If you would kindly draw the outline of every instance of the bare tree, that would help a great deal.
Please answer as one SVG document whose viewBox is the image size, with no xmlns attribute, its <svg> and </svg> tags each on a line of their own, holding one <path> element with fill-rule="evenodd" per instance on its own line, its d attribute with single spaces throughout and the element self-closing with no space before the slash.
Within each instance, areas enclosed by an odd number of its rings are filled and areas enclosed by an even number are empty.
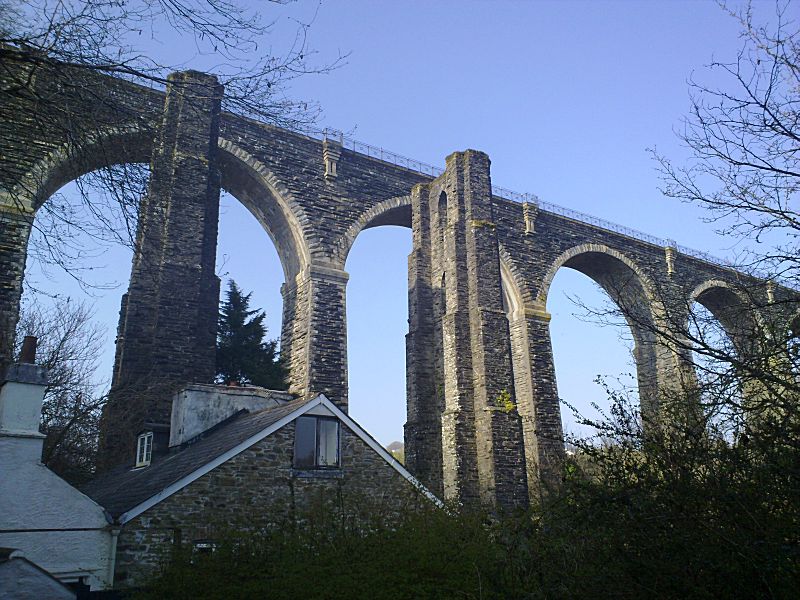
<svg viewBox="0 0 800 600">
<path fill-rule="evenodd" d="M 196 55 L 219 58 L 213 70 L 225 88 L 223 110 L 255 118 L 274 125 L 301 130 L 313 124 L 320 110 L 313 102 L 290 99 L 286 87 L 295 77 L 328 71 L 344 62 L 341 55 L 322 63 L 308 45 L 309 22 L 294 21 L 294 35 L 284 47 L 270 45 L 270 36 L 276 27 L 282 5 L 290 4 L 292 0 L 271 0 L 257 8 L 235 0 L 10 0 L 0 0 L 0 78 L 7 83 L 0 88 L 0 94 L 18 100 L 21 110 L 55 138 L 67 140 L 76 155 L 80 154 L 80 145 L 101 117 L 100 112 L 109 110 L 106 88 L 93 90 L 88 75 L 104 74 L 156 89 L 164 89 L 170 72 L 187 68 L 188 64 L 155 59 L 146 52 L 157 43 L 183 42 L 195 48 Z M 129 163 L 115 166 L 111 160 L 108 166 L 80 178 L 77 196 L 56 196 L 42 206 L 35 220 L 30 255 L 43 264 L 61 267 L 83 284 L 89 283 L 83 272 L 111 241 L 133 246 L 139 200 L 145 192 L 149 172 L 146 164 Z M 95 98 L 99 106 L 97 115 L 76 114 L 64 100 L 72 92 Z M 56 80 L 44 91 L 36 78 Z"/>
<path fill-rule="evenodd" d="M 42 462 L 54 471 L 72 483 L 80 483 L 89 479 L 94 471 L 100 413 L 106 398 L 104 386 L 96 380 L 98 359 L 105 334 L 104 329 L 93 321 L 93 311 L 87 304 L 66 300 L 45 308 L 33 302 L 24 304 L 17 330 L 17 339 L 21 341 L 26 334 L 36 336 L 39 340 L 37 363 L 47 368 L 49 384 L 44 395 L 40 431 L 47 436 L 43 448 Z"/>
<path fill-rule="evenodd" d="M 796 8 L 789 1 L 779 0 L 776 4 L 774 25 L 757 25 L 751 4 L 738 11 L 722 6 L 741 26 L 742 49 L 731 62 L 713 61 L 707 68 L 708 79 L 720 76 L 722 83 L 711 86 L 695 75 L 690 80 L 691 109 L 677 135 L 693 155 L 687 164 L 679 166 L 653 151 L 663 182 L 662 192 L 667 196 L 709 208 L 710 219 L 718 224 L 721 233 L 745 237 L 762 244 L 759 249 L 742 257 L 743 266 L 755 266 L 775 277 L 796 281 L 800 273 L 800 212 L 796 201 L 800 183 L 800 32 L 796 19 Z"/>
<path fill-rule="evenodd" d="M 633 301 L 626 305 L 625 300 L 639 295 L 629 293 L 627 279 L 606 282 L 615 303 L 600 309 L 582 306 L 589 318 L 605 324 L 619 324 L 620 319 L 678 355 L 688 372 L 683 385 L 659 392 L 679 397 L 659 399 L 662 413 L 666 406 L 697 405 L 692 419 L 705 435 L 710 431 L 729 441 L 746 433 L 758 419 L 772 421 L 770 436 L 784 430 L 792 444 L 800 445 L 800 365 L 795 338 L 800 332 L 800 213 L 800 30 L 791 1 L 777 0 L 773 20 L 759 25 L 751 4 L 737 10 L 720 3 L 723 10 L 740 24 L 741 51 L 729 62 L 714 60 L 703 73 L 694 74 L 689 81 L 690 108 L 677 135 L 691 154 L 683 165 L 653 151 L 665 196 L 708 208 L 708 220 L 716 224 L 721 234 L 751 242 L 750 250 L 737 257 L 736 268 L 754 276 L 742 277 L 727 290 L 709 290 L 693 300 L 677 299 L 669 288 L 651 290 L 664 313 L 651 316 Z"/>
</svg>

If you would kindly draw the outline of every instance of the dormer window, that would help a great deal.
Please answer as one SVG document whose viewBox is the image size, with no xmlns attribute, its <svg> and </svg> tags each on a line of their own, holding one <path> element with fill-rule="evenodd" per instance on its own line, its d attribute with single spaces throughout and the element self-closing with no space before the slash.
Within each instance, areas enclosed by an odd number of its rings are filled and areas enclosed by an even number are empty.
<svg viewBox="0 0 800 600">
<path fill-rule="evenodd" d="M 151 463 L 153 442 L 153 431 L 149 431 L 138 435 L 136 461 L 136 467 L 142 467 L 147 466 Z"/>
</svg>

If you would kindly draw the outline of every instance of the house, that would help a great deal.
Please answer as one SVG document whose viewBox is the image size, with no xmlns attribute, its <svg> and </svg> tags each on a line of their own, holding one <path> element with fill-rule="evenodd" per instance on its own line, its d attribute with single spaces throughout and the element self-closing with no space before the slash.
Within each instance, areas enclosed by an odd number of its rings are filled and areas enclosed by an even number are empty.
<svg viewBox="0 0 800 600">
<path fill-rule="evenodd" d="M 184 390 L 174 398 L 168 448 L 162 447 L 167 432 L 147 428 L 138 435 L 137 451 L 130 464 L 115 469 L 84 487 L 85 492 L 108 511 L 118 533 L 116 547 L 115 588 L 140 585 L 176 546 L 191 547 L 203 552 L 212 549 L 218 535 L 227 530 L 244 530 L 285 523 L 317 505 L 324 507 L 350 497 L 352 506 L 390 512 L 404 511 L 421 502 L 440 502 L 358 424 L 323 395 L 310 399 L 290 399 L 260 388 L 234 388 L 195 385 Z"/>
<path fill-rule="evenodd" d="M 75 600 L 78 594 L 45 570 L 29 560 L 18 550 L 6 548 L 0 548 L 0 600 L 39 600 L 45 598 L 49 600 Z"/>
<path fill-rule="evenodd" d="M 33 363 L 29 362 L 11 366 L 0 388 L 0 547 L 18 550 L 13 555 L 9 552 L 2 571 L 5 575 L 0 580 L 0 597 L 4 593 L 15 594 L 14 581 L 6 578 L 12 572 L 27 573 L 36 580 L 42 570 L 59 581 L 77 588 L 105 589 L 110 586 L 113 568 L 114 538 L 109 518 L 103 507 L 62 479 L 40 462 L 44 437 L 39 431 L 42 403 L 47 383 L 46 371 Z M 54 593 L 38 597 L 62 597 Z"/>
<path fill-rule="evenodd" d="M 208 385 L 188 385 L 173 398 L 170 425 L 148 424 L 138 435 L 137 451 L 130 461 L 77 490 L 41 464 L 42 435 L 38 431 L 47 373 L 40 367 L 28 363 L 11 366 L 0 392 L 0 547 L 19 549 L 27 559 L 4 565 L 5 573 L 24 571 L 59 589 L 50 577 L 84 591 L 137 586 L 143 583 L 176 546 L 210 551 L 221 532 L 277 526 L 302 517 L 313 507 L 329 512 L 345 505 L 394 515 L 426 502 L 441 503 L 355 421 L 322 395 L 299 400 L 286 393 L 255 388 Z M 0 594 L 12 588 L 0 579 Z"/>
</svg>

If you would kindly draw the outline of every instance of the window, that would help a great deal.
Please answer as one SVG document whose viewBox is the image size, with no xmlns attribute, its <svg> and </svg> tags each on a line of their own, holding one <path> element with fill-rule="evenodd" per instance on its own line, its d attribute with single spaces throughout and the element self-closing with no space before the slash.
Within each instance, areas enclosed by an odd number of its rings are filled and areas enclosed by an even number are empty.
<svg viewBox="0 0 800 600">
<path fill-rule="evenodd" d="M 146 466 L 150 464 L 152 456 L 153 432 L 147 432 L 139 435 L 137 443 L 136 467 Z"/>
<path fill-rule="evenodd" d="M 213 540 L 207 539 L 194 540 L 193 547 L 194 553 L 198 555 L 209 555 L 213 553 L 216 549 L 217 545 Z"/>
<path fill-rule="evenodd" d="M 309 416 L 301 416 L 296 419 L 294 458 L 294 464 L 295 468 L 314 469 L 335 468 L 339 467 L 339 422 L 337 418 Z"/>
</svg>

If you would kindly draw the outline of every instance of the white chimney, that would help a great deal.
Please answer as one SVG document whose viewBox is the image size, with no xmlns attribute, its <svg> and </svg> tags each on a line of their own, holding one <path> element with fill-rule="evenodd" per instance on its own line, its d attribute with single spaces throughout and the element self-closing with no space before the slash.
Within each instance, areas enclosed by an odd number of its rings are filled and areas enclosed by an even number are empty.
<svg viewBox="0 0 800 600">
<path fill-rule="evenodd" d="M 35 338 L 26 338 L 21 362 L 10 367 L 5 375 L 0 388 L 0 437 L 6 441 L 5 446 L 12 442 L 18 452 L 22 452 L 28 457 L 32 456 L 39 462 L 44 436 L 39 431 L 42 405 L 45 391 L 47 387 L 47 370 L 43 367 L 32 364 L 35 359 Z"/>
</svg>

